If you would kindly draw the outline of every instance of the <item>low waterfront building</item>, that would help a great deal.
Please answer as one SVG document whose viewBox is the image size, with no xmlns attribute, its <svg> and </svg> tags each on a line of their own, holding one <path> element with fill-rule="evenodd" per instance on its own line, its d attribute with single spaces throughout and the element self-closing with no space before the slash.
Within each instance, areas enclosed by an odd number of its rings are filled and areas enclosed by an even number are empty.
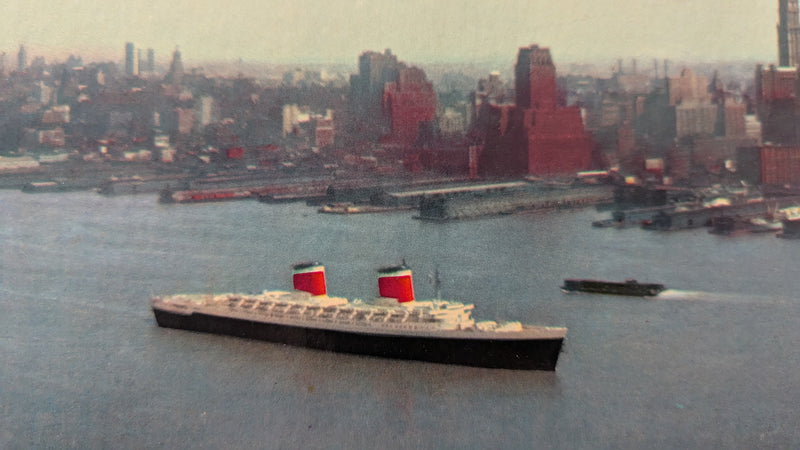
<svg viewBox="0 0 800 450">
<path fill-rule="evenodd" d="M 40 163 L 30 156 L 12 157 L 4 156 L 6 157 L 0 157 L 0 172 L 6 172 L 27 171 L 40 169 Z"/>
<path fill-rule="evenodd" d="M 131 151 L 127 151 L 123 153 L 123 159 L 126 161 L 148 161 L 152 160 L 152 151 L 144 149 L 139 150 Z"/>
<path fill-rule="evenodd" d="M 38 156 L 38 161 L 42 164 L 59 163 L 68 161 L 69 155 L 68 153 L 56 153 L 54 154 L 43 154 Z"/>
</svg>

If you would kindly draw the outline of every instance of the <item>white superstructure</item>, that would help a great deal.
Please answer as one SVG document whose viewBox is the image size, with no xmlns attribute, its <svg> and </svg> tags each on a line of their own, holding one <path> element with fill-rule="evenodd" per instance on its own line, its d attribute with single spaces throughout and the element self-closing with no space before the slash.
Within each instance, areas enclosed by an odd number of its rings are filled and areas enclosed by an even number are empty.
<svg viewBox="0 0 800 450">
<path fill-rule="evenodd" d="M 294 277 L 295 291 L 265 291 L 260 294 L 182 294 L 153 298 L 152 303 L 153 308 L 184 315 L 199 314 L 283 325 L 377 334 L 454 334 L 487 338 L 486 333 L 501 333 L 506 336 L 519 333 L 529 337 L 533 335 L 547 337 L 564 336 L 566 328 L 524 326 L 519 322 L 498 323 L 493 321 L 476 322 L 470 315 L 475 305 L 442 300 L 417 301 L 407 289 L 411 284 L 411 272 L 403 266 L 380 270 L 379 288 L 382 296 L 369 303 L 358 300 L 349 301 L 345 298 L 328 296 L 324 286 L 324 268 L 316 263 L 296 265 Z"/>
</svg>

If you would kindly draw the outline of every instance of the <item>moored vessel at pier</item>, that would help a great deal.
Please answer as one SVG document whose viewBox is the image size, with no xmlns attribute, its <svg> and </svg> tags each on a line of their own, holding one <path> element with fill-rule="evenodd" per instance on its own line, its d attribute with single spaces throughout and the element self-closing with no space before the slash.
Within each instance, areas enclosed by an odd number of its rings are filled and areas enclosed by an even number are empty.
<svg viewBox="0 0 800 450">
<path fill-rule="evenodd" d="M 778 237 L 786 239 L 800 239 L 800 207 L 789 207 L 791 208 L 786 208 L 780 211 L 782 215 L 782 230 L 777 235 Z"/>
<path fill-rule="evenodd" d="M 228 188 L 226 189 L 192 190 L 172 191 L 169 189 L 164 189 L 160 191 L 159 198 L 159 203 L 187 203 L 210 202 L 232 200 L 247 199 L 252 197 L 252 192 L 247 188 Z"/>
<path fill-rule="evenodd" d="M 369 303 L 327 295 L 324 267 L 316 263 L 302 263 L 294 266 L 293 281 L 295 291 L 265 291 L 259 295 L 241 294 L 182 294 L 153 298 L 150 303 L 159 326 L 243 337 L 331 351 L 383 357 L 493 368 L 533 370 L 555 370 L 567 328 L 526 325 L 516 322 L 475 321 L 470 315 L 474 305 L 436 299 L 420 301 L 415 300 L 411 270 L 403 265 L 381 269 L 378 278 L 380 297 Z"/>
</svg>

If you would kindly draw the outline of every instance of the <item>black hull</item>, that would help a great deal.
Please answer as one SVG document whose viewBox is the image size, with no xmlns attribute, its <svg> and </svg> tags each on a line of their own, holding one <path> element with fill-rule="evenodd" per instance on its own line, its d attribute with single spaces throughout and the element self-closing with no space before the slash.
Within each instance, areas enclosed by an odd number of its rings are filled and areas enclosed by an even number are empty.
<svg viewBox="0 0 800 450">
<path fill-rule="evenodd" d="M 268 341 L 328 351 L 400 359 L 491 368 L 554 371 L 564 338 L 520 339 L 494 339 L 444 338 L 421 336 L 378 335 L 268 323 L 196 313 L 189 315 L 178 314 L 153 308 L 158 326 Z"/>
<path fill-rule="evenodd" d="M 590 280 L 576 280 L 566 279 L 561 289 L 566 292 L 583 292 L 613 295 L 636 296 L 642 297 L 647 296 L 655 296 L 666 288 L 662 284 L 644 284 L 633 281 L 621 282 L 614 282 Z"/>
</svg>

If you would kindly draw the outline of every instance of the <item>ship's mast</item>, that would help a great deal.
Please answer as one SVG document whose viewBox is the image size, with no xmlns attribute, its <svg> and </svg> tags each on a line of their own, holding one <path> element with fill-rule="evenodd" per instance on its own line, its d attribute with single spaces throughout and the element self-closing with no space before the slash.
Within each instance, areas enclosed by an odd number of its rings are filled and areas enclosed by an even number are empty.
<svg viewBox="0 0 800 450">
<path fill-rule="evenodd" d="M 441 281 L 439 275 L 439 271 L 437 267 L 432 275 L 430 273 L 429 277 L 434 287 L 434 299 L 440 300 L 440 289 Z"/>
</svg>

